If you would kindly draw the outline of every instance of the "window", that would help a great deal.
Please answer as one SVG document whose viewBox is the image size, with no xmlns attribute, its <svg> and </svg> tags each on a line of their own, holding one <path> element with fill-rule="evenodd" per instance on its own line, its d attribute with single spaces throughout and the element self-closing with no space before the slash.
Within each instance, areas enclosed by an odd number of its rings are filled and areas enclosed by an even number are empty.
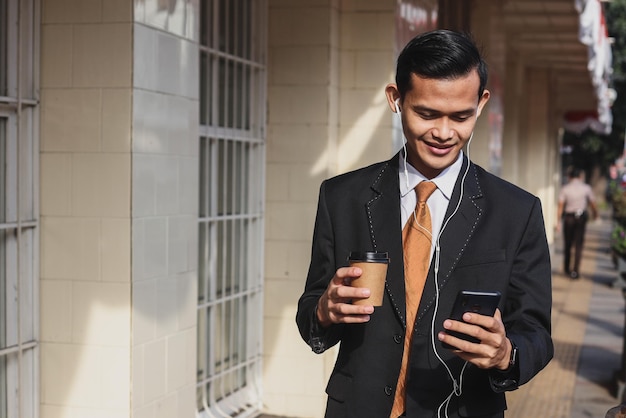
<svg viewBox="0 0 626 418">
<path fill-rule="evenodd" d="M 28 1 L 0 0 L 0 418 L 33 418 L 38 416 L 38 355 L 37 351 L 38 311 L 37 289 L 38 215 L 37 198 L 38 156 L 36 124 L 38 119 L 37 78 L 37 53 L 38 26 L 35 0 Z"/>
<path fill-rule="evenodd" d="M 266 2 L 257 0 L 202 0 L 201 5 L 200 69 L 200 151 L 198 306 L 197 406 L 202 416 L 241 417 L 256 415 L 260 409 L 262 322 L 264 169 L 265 161 L 265 54 Z"/>
<path fill-rule="evenodd" d="M 7 358 L 4 356 L 0 358 L 0 408 L 0 417 L 7 417 L 7 401 Z M 0 268 L 0 312 L 4 313 L 8 311 L 7 306 L 7 277 L 6 268 Z M 5 213 L 6 201 L 6 175 L 5 170 L 0 170 L 0 222 L 3 223 L 6 217 Z M 0 118 L 0 160 L 4 167 L 6 160 L 6 118 Z M 6 261 L 6 233 L 4 229 L 0 229 L 0 266 L 7 266 Z M 0 349 L 5 348 L 7 344 L 6 332 L 7 328 L 6 320 L 0 320 Z M 2 317 L 7 318 L 4 314 Z"/>
<path fill-rule="evenodd" d="M 38 27 L 35 1 L 22 1 L 0 0 L 0 272 L 0 417 L 33 418 L 37 416 L 39 402 L 37 388 L 38 371 L 37 348 L 38 313 L 37 308 L 37 238 L 38 216 L 36 183 L 38 154 L 37 141 L 37 88 L 36 59 Z"/>
</svg>

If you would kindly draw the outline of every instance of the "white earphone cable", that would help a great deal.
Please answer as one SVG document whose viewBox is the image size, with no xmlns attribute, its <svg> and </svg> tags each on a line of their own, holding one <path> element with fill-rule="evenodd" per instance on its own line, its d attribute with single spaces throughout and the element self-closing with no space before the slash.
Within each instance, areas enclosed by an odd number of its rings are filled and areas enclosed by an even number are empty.
<svg viewBox="0 0 626 418">
<path fill-rule="evenodd" d="M 470 159 L 470 146 L 474 131 L 473 130 L 467 144 L 467 155 L 468 163 L 462 177 L 460 187 L 460 195 L 454 210 L 448 218 L 444 222 L 437 236 L 435 247 L 434 280 L 435 288 L 435 303 L 433 315 L 431 323 L 431 344 L 436 357 L 445 368 L 453 383 L 453 388 L 451 393 L 440 405 L 437 411 L 437 416 L 441 418 L 441 409 L 445 407 L 445 417 L 448 418 L 448 407 L 453 395 L 459 397 L 462 393 L 463 374 L 469 362 L 465 362 L 460 372 L 458 381 L 454 376 L 451 370 L 439 353 L 435 342 L 436 320 L 439 306 L 440 292 L 438 280 L 438 276 L 440 261 L 440 238 L 451 219 L 455 216 L 458 211 L 464 195 L 464 186 L 471 162 Z"/>
</svg>

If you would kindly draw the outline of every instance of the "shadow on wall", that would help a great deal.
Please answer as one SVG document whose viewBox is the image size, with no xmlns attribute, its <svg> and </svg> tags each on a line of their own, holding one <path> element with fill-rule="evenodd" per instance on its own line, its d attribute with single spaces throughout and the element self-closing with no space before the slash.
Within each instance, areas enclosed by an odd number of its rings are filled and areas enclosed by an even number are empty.
<svg viewBox="0 0 626 418">
<path fill-rule="evenodd" d="M 188 256 L 197 246 L 191 236 L 186 243 L 162 243 L 163 252 L 151 254 L 165 259 L 164 271 L 157 275 L 145 275 L 130 283 L 131 253 L 129 245 L 118 245 L 131 237 L 129 220 L 121 220 L 120 234 L 107 235 L 104 230 L 106 225 L 113 230 L 113 222 L 96 219 L 62 220 L 54 228 L 44 220 L 43 248 L 47 249 L 43 257 L 41 286 L 42 410 L 59 409 L 93 411 L 125 411 L 132 400 L 132 405 L 145 406 L 172 392 L 179 392 L 181 397 L 188 400 L 193 412 L 194 402 L 197 283 L 193 271 L 198 263 Z M 135 268 L 142 256 L 141 251 L 134 251 Z M 181 252 L 185 259 L 175 256 Z M 196 226 L 192 219 L 189 225 Z"/>
<path fill-rule="evenodd" d="M 357 168 L 363 165 L 362 158 L 368 148 L 376 139 L 382 143 L 387 139 L 391 145 L 392 139 L 392 134 L 390 122 L 384 120 L 390 113 L 384 92 L 385 86 L 389 83 L 385 83 L 378 89 L 378 93 L 374 95 L 369 103 L 365 103 L 357 119 L 351 122 L 348 126 L 352 126 L 338 139 L 338 146 L 335 148 L 328 147 L 313 165 L 310 172 L 311 176 L 315 177 L 326 171 L 328 167 L 328 161 L 333 159 L 339 157 L 341 161 L 340 167 L 348 167 L 351 169 Z M 376 135 L 380 133 L 379 127 L 390 126 L 388 138 L 376 138 Z M 369 128 L 369 136 L 364 134 L 365 130 L 364 127 Z M 386 156 L 381 155 L 380 160 L 391 157 L 391 155 Z"/>
</svg>

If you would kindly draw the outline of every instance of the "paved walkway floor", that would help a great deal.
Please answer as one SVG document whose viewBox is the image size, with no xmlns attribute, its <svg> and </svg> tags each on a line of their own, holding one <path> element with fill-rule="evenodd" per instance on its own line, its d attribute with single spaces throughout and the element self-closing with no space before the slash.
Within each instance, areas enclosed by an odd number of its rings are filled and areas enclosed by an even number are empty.
<svg viewBox="0 0 626 418">
<path fill-rule="evenodd" d="M 601 220 L 588 223 L 584 255 L 581 267 L 581 276 L 577 281 L 562 275 L 562 243 L 559 236 L 553 248 L 552 260 L 553 280 L 553 306 L 552 321 L 555 356 L 552 362 L 528 384 L 507 396 L 509 407 L 506 418 L 546 417 L 553 418 L 604 418 L 607 410 L 621 402 L 617 397 L 622 388 L 616 385 L 616 373 L 621 369 L 624 322 L 624 300 L 622 288 L 613 285 L 617 277 L 617 271 L 612 262 L 609 250 L 611 222 L 605 215 Z"/>
</svg>

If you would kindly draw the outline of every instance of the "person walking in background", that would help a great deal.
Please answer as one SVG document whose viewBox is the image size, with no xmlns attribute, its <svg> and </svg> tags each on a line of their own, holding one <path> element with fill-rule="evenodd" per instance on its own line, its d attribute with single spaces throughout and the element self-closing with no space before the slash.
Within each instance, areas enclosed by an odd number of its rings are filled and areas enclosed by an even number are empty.
<svg viewBox="0 0 626 418">
<path fill-rule="evenodd" d="M 514 390 L 534 377 L 552 359 L 551 318 L 551 266 L 540 199 L 486 171 L 469 160 L 469 148 L 476 122 L 489 98 L 486 64 L 469 35 L 441 30 L 419 35 L 407 44 L 398 58 L 396 81 L 385 88 L 389 108 L 400 117 L 406 144 L 393 158 L 322 182 L 320 189 L 310 265 L 303 293 L 299 299 L 296 320 L 302 339 L 318 354 L 339 343 L 339 353 L 326 389 L 327 401 L 326 418 L 418 418 L 447 417 L 502 418 L 507 405 L 504 392 Z M 352 303 L 369 297 L 372 289 L 350 285 L 364 270 L 347 264 L 352 251 L 387 251 L 391 260 L 387 272 L 384 298 L 381 306 Z M 501 293 L 500 303 L 494 315 L 465 312 L 461 321 L 449 319 L 458 292 L 466 290 Z M 477 337 L 472 341 L 464 340 L 457 332 Z"/>
<path fill-rule="evenodd" d="M 589 217 L 589 208 L 591 209 L 593 220 L 597 217 L 598 213 L 594 195 L 591 187 L 582 180 L 580 170 L 576 168 L 572 168 L 569 173 L 569 179 L 567 184 L 563 186 L 559 194 L 557 214 L 557 233 L 561 227 L 560 219 L 563 223 L 564 255 L 564 273 L 574 279 L 578 279 L 580 272 L 580 266 L 581 260 L 587 221 Z M 574 263 L 572 269 L 571 256 L 573 246 L 574 248 Z"/>
</svg>

